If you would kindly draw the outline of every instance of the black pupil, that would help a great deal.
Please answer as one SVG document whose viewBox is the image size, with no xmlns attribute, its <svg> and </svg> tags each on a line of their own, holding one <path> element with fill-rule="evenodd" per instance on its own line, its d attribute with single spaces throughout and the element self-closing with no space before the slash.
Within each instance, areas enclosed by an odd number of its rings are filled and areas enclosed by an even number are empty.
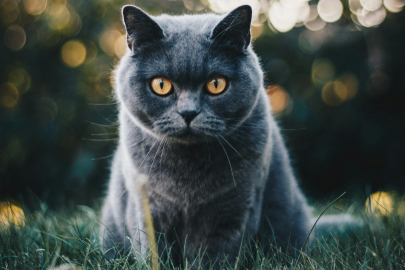
<svg viewBox="0 0 405 270">
<path fill-rule="evenodd" d="M 160 85 L 161 89 L 163 89 L 164 83 L 163 79 L 160 80 Z"/>
<path fill-rule="evenodd" d="M 217 79 L 212 80 L 214 81 L 215 88 L 219 87 L 218 86 L 218 82 Z"/>
</svg>

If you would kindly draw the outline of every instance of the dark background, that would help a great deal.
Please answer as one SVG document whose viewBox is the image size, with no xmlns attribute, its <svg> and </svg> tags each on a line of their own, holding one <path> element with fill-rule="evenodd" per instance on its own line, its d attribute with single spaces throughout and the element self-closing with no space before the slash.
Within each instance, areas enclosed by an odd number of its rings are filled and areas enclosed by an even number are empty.
<svg viewBox="0 0 405 270">
<path fill-rule="evenodd" d="M 15 199 L 27 202 L 34 196 L 56 209 L 69 203 L 92 205 L 103 196 L 103 191 L 109 176 L 110 159 L 117 142 L 117 108 L 111 99 L 112 87 L 111 73 L 121 54 L 122 44 L 115 41 L 125 33 L 120 18 L 120 7 L 132 1 L 85 0 L 48 0 L 45 10 L 41 0 L 0 0 L 0 200 Z M 405 13 L 386 11 L 386 17 L 381 24 L 371 27 L 361 26 L 353 17 L 347 1 L 343 1 L 343 15 L 337 22 L 329 23 L 319 31 L 311 31 L 300 25 L 285 33 L 278 32 L 265 20 L 267 12 L 261 13 L 254 29 L 254 48 L 261 60 L 270 94 L 275 95 L 272 102 L 287 143 L 297 175 L 305 192 L 312 202 L 329 200 L 347 190 L 349 199 L 363 200 L 368 193 L 380 190 L 394 190 L 401 195 L 405 187 Z M 135 4 L 155 15 L 163 12 L 171 14 L 198 13 L 211 11 L 206 2 L 186 1 L 156 1 L 139 0 Z M 72 62 L 63 58 L 63 46 L 71 41 L 79 45 L 70 50 Z M 400 11 L 403 4 L 397 1 Z M 318 4 L 311 0 L 310 5 Z"/>
</svg>

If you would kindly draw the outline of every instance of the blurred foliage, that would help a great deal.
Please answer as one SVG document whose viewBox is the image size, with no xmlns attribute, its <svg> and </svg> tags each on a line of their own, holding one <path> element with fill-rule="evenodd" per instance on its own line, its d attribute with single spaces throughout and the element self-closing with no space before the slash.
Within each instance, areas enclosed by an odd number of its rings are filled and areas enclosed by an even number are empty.
<svg viewBox="0 0 405 270">
<path fill-rule="evenodd" d="M 254 49 L 260 57 L 274 113 L 280 120 L 298 177 L 310 198 L 325 199 L 344 190 L 364 197 L 373 191 L 394 188 L 403 191 L 405 187 L 405 110 L 404 71 L 405 18 L 402 0 L 368 1 L 353 1 L 325 0 L 308 2 L 295 0 L 265 1 L 186 0 L 182 1 L 132 0 L 0 0 L 0 197 L 24 197 L 31 192 L 52 206 L 59 206 L 70 200 L 89 205 L 96 199 L 100 198 L 109 174 L 110 159 L 117 142 L 117 108 L 111 98 L 113 88 L 112 71 L 125 51 L 125 33 L 120 16 L 120 9 L 125 4 L 136 4 L 154 15 L 162 13 L 177 14 L 227 11 L 239 4 L 250 3 L 255 9 L 252 31 Z M 335 12 L 334 5 L 342 7 L 338 17 Z M 303 11 L 305 15 L 298 16 L 297 10 Z"/>
</svg>

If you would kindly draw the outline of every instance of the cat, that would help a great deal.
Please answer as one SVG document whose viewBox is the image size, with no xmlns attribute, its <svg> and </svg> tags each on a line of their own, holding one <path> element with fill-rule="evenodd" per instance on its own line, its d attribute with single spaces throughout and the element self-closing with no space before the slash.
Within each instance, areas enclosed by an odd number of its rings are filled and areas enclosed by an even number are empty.
<svg viewBox="0 0 405 270">
<path fill-rule="evenodd" d="M 174 263 L 180 265 L 184 253 L 188 259 L 194 256 L 200 251 L 205 251 L 203 261 L 209 263 L 225 261 L 235 262 L 242 240 L 261 234 L 263 238 L 274 239 L 282 246 L 290 245 L 298 249 L 303 246 L 311 226 L 310 208 L 297 183 L 280 130 L 272 114 L 264 86 L 263 73 L 258 58 L 252 49 L 250 32 L 252 17 L 252 8 L 245 4 L 224 15 L 209 14 L 176 16 L 163 15 L 152 17 L 136 6 L 125 6 L 122 10 L 123 19 L 127 34 L 128 49 L 126 55 L 121 59 L 116 71 L 116 95 L 119 105 L 119 143 L 113 158 L 109 186 L 102 212 L 101 240 L 110 257 L 115 255 L 113 247 L 122 247 L 128 251 L 132 246 L 142 258 L 149 247 L 145 230 L 140 179 L 146 177 L 148 199 L 157 239 L 164 237 L 167 243 L 172 244 Z M 164 248 L 159 245 L 159 254 Z"/>
</svg>

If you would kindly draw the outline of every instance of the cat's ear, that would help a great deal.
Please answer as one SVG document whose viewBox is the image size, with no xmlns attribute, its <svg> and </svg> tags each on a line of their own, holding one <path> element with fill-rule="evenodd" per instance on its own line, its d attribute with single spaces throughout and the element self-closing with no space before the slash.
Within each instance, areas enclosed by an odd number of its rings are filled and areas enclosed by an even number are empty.
<svg viewBox="0 0 405 270">
<path fill-rule="evenodd" d="M 139 8 L 131 5 L 127 5 L 123 7 L 122 12 L 123 20 L 126 28 L 127 36 L 127 40 L 128 46 L 132 51 L 138 46 L 145 42 L 152 42 L 157 41 L 164 37 L 163 30 L 149 15 Z"/>
<path fill-rule="evenodd" d="M 227 14 L 215 27 L 212 32 L 211 37 L 215 42 L 222 43 L 228 43 L 239 48 L 246 48 L 250 45 L 251 37 L 250 30 L 252 18 L 252 8 L 248 5 L 244 5 L 235 9 Z"/>
</svg>

